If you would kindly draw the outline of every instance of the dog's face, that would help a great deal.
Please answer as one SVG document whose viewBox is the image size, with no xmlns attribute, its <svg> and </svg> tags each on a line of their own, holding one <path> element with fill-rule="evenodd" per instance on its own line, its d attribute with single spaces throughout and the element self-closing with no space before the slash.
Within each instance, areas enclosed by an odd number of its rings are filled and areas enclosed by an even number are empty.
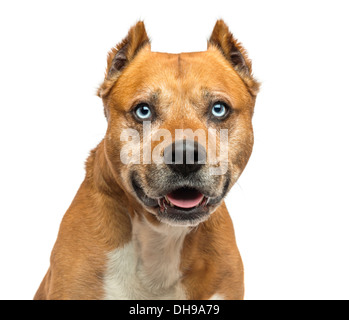
<svg viewBox="0 0 349 320">
<path fill-rule="evenodd" d="M 147 211 L 157 217 L 159 221 L 174 225 L 187 225 L 194 226 L 203 221 L 218 207 L 245 167 L 252 151 L 253 135 L 251 120 L 259 84 L 251 76 L 251 65 L 243 48 L 232 36 L 223 22 L 218 20 L 208 44 L 208 50 L 204 52 L 175 54 L 151 52 L 149 41 L 142 22 L 133 27 L 126 38 L 109 54 L 106 78 L 99 90 L 99 95 L 103 98 L 108 124 L 108 128 L 105 139 L 105 153 L 115 178 L 125 191 Z"/>
</svg>

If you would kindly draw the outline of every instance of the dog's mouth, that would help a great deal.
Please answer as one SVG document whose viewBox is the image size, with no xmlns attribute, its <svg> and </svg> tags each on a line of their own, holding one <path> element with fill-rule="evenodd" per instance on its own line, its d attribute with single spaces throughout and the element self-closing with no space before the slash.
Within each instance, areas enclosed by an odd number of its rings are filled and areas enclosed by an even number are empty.
<svg viewBox="0 0 349 320">
<path fill-rule="evenodd" d="M 152 212 L 162 222 L 172 225 L 181 225 L 194 226 L 207 219 L 210 214 L 217 206 L 219 204 L 223 197 L 212 198 L 206 195 L 198 189 L 186 186 L 182 186 L 166 191 L 166 193 L 161 196 L 154 198 L 147 196 L 143 189 L 139 184 L 136 179 L 132 179 L 132 185 L 139 200 L 146 206 L 148 211 Z"/>
<path fill-rule="evenodd" d="M 207 206 L 209 198 L 205 196 L 199 191 L 195 189 L 183 187 L 175 190 L 167 194 L 163 198 L 158 199 L 158 203 L 160 210 L 162 213 L 169 208 L 174 208 L 177 210 L 190 211 L 195 208 Z"/>
</svg>

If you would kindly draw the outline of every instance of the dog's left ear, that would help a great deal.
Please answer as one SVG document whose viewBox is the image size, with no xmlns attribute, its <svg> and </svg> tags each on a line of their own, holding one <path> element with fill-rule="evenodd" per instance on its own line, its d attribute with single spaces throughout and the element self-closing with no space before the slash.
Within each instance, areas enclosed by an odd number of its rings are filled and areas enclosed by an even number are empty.
<svg viewBox="0 0 349 320">
<path fill-rule="evenodd" d="M 253 78 L 252 73 L 252 65 L 251 61 L 248 57 L 245 49 L 233 36 L 228 27 L 223 20 L 218 20 L 208 41 L 208 50 L 212 47 L 218 48 L 225 57 L 231 64 L 247 85 L 253 95 L 257 95 L 259 88 L 259 83 Z"/>
<path fill-rule="evenodd" d="M 137 54 L 142 48 L 147 47 L 150 49 L 150 41 L 146 32 L 145 27 L 143 21 L 139 21 L 132 27 L 130 29 L 127 36 L 121 42 L 111 49 L 108 55 L 107 60 L 107 66 L 104 81 L 98 90 L 97 95 L 104 99 L 107 96 L 111 89 L 113 85 L 122 72 L 125 67 L 134 59 Z"/>
</svg>

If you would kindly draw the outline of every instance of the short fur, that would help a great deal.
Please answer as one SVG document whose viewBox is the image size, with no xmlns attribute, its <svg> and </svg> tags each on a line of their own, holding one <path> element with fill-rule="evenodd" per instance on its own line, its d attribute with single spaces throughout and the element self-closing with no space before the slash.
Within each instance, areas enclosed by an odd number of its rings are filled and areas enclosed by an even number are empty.
<svg viewBox="0 0 349 320">
<path fill-rule="evenodd" d="M 244 169 L 252 151 L 253 135 L 251 120 L 259 85 L 252 75 L 252 66 L 245 49 L 234 38 L 223 21 L 219 19 L 208 42 L 208 50 L 204 52 L 173 54 L 152 52 L 143 21 L 131 28 L 126 38 L 108 53 L 105 78 L 98 91 L 98 95 L 102 98 L 108 123 L 108 128 L 104 139 L 91 153 L 86 162 L 86 176 L 62 221 L 57 240 L 51 254 L 50 267 L 35 295 L 35 299 L 151 299 L 157 298 L 180 299 L 242 299 L 244 295 L 243 265 L 236 243 L 233 225 L 223 200 L 213 204 L 208 218 L 200 223 L 194 222 L 179 226 L 163 221 L 157 209 L 149 208 L 138 198 L 130 179 L 131 173 L 135 173 L 145 194 L 154 196 L 169 185 L 171 174 L 166 165 L 125 165 L 120 160 L 120 150 L 125 142 L 120 141 L 121 131 L 126 128 L 135 128 L 141 130 L 141 124 L 136 122 L 130 110 L 140 101 L 151 101 L 159 116 L 153 124 L 154 130 L 163 128 L 173 133 L 178 128 L 202 129 L 207 133 L 209 126 L 216 129 L 225 128 L 229 129 L 229 167 L 225 176 L 207 176 L 207 166 L 202 169 L 200 180 L 212 197 L 224 196 L 234 184 Z M 207 121 L 207 107 L 216 99 L 223 99 L 235 109 L 229 118 L 220 123 Z M 161 142 L 152 141 L 152 150 Z M 140 136 L 143 142 L 149 138 Z"/>
</svg>

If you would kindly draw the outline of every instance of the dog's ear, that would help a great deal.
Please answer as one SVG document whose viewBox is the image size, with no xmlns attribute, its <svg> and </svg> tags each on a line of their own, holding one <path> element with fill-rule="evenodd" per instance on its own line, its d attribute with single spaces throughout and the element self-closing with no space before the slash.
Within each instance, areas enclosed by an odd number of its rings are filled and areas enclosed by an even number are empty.
<svg viewBox="0 0 349 320">
<path fill-rule="evenodd" d="M 107 60 L 107 66 L 104 81 L 98 90 L 96 94 L 102 98 L 106 96 L 121 73 L 124 68 L 128 65 L 142 48 L 146 47 L 150 48 L 150 41 L 146 32 L 144 24 L 141 20 L 132 27 L 130 29 L 127 36 L 118 44 L 112 48 L 108 55 Z"/>
<path fill-rule="evenodd" d="M 106 78 L 112 78 L 116 76 L 136 55 L 140 49 L 147 45 L 150 45 L 150 41 L 146 32 L 144 24 L 141 20 L 131 28 L 128 33 L 127 37 L 124 38 L 122 42 L 116 45 L 116 47 L 112 48 L 108 55 L 107 62 Z"/>
<path fill-rule="evenodd" d="M 233 36 L 228 27 L 223 20 L 218 20 L 208 41 L 208 47 L 212 46 L 212 45 L 218 48 L 235 68 L 242 72 L 251 73 L 251 61 L 248 59 L 246 50 L 242 46 Z"/>
<path fill-rule="evenodd" d="M 248 86 L 251 92 L 255 95 L 258 93 L 259 85 L 257 81 L 253 79 L 252 74 L 252 66 L 251 61 L 248 57 L 245 49 L 233 36 L 228 27 L 223 20 L 218 20 L 208 41 L 208 50 L 212 47 L 218 48 L 225 57 L 239 74 Z"/>
</svg>

